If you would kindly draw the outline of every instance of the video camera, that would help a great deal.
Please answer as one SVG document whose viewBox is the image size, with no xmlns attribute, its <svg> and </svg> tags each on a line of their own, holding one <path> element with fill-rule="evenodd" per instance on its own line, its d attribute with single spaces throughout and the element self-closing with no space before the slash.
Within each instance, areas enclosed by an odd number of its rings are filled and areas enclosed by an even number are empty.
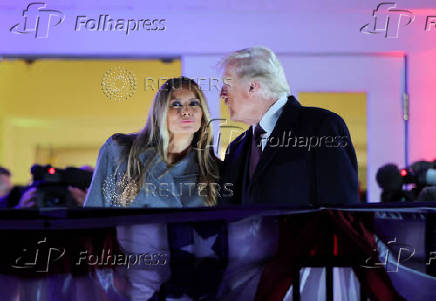
<svg viewBox="0 0 436 301">
<path fill-rule="evenodd" d="M 34 181 L 30 187 L 37 187 L 36 196 L 36 200 L 35 202 L 37 207 L 73 207 L 77 206 L 68 189 L 68 186 L 76 187 L 85 191 L 90 185 L 92 178 L 92 173 L 93 172 L 77 168 L 70 167 L 63 169 L 55 168 L 50 165 L 41 166 L 36 164 L 31 167 L 31 173 Z"/>
<path fill-rule="evenodd" d="M 419 200 L 419 196 L 422 190 L 432 186 L 436 186 L 436 161 L 418 161 L 414 163 L 409 167 L 400 170 L 396 164 L 387 164 L 381 167 L 377 172 L 376 179 L 380 188 L 383 190 L 381 197 L 382 202 L 414 201 Z M 403 185 L 410 185 L 414 186 L 409 190 L 403 190 Z M 431 190 L 436 189 L 432 187 Z"/>
<path fill-rule="evenodd" d="M 420 186 L 436 186 L 436 160 L 432 162 L 422 161 L 415 162 L 411 167 L 402 169 L 400 173 L 403 178 L 404 184 L 414 184 Z"/>
</svg>

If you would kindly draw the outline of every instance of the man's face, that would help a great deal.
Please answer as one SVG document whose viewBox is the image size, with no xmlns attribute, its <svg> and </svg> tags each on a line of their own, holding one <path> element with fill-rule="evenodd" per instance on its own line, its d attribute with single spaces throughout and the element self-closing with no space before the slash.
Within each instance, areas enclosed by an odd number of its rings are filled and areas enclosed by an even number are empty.
<svg viewBox="0 0 436 301">
<path fill-rule="evenodd" d="M 225 70 L 223 74 L 223 86 L 221 90 L 220 96 L 225 102 L 228 108 L 231 120 L 243 122 L 251 125 L 252 113 L 252 108 L 253 104 L 252 100 L 252 96 L 249 92 L 250 90 L 250 86 L 248 80 L 240 79 L 235 73 L 233 67 L 228 65 Z"/>
<path fill-rule="evenodd" d="M 12 188 L 12 184 L 10 178 L 10 176 L 5 174 L 0 174 L 0 197 L 1 197 L 9 193 L 9 192 Z"/>
</svg>

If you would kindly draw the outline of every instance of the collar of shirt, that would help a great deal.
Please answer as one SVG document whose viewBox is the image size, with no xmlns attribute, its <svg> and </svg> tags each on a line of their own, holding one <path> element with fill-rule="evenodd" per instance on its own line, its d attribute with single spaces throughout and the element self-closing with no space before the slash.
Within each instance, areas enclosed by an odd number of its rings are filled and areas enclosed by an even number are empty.
<svg viewBox="0 0 436 301">
<path fill-rule="evenodd" d="M 284 95 L 278 99 L 269 109 L 262 117 L 259 123 L 264 130 L 265 132 L 262 136 L 262 151 L 265 148 L 267 141 L 273 130 L 286 102 L 287 102 L 288 96 Z M 252 130 L 254 135 L 254 132 L 256 125 L 252 125 Z"/>
</svg>

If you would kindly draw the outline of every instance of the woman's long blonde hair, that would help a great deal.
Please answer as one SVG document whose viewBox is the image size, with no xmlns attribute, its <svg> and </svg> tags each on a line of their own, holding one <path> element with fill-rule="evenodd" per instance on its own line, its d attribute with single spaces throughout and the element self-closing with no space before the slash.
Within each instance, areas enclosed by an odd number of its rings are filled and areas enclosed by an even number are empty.
<svg viewBox="0 0 436 301">
<path fill-rule="evenodd" d="M 114 134 L 113 139 L 124 147 L 118 167 L 120 166 L 123 161 L 127 160 L 127 168 L 120 182 L 124 183 L 122 190 L 120 203 L 124 205 L 135 198 L 143 184 L 149 171 L 151 163 L 157 154 L 147 159 L 147 162 L 142 163 L 139 158 L 139 154 L 150 148 L 155 148 L 161 155 L 164 160 L 167 161 L 167 153 L 170 137 L 167 126 L 167 118 L 168 104 L 171 98 L 173 90 L 181 88 L 193 91 L 200 101 L 202 112 L 201 127 L 194 135 L 191 145 L 193 151 L 195 151 L 200 171 L 199 180 L 199 189 L 198 193 L 205 190 L 207 195 L 206 205 L 211 206 L 215 205 L 218 192 L 215 184 L 218 180 L 219 172 L 218 168 L 219 160 L 214 154 L 213 141 L 213 132 L 208 107 L 205 96 L 196 82 L 191 79 L 184 77 L 180 77 L 167 80 L 160 88 L 154 99 L 146 124 L 141 132 L 127 135 L 123 134 Z"/>
</svg>

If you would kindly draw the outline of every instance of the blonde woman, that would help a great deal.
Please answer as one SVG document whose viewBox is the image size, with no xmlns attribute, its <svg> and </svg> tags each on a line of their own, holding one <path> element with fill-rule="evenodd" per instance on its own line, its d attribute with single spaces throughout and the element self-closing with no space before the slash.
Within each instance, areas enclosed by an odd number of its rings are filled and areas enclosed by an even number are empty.
<svg viewBox="0 0 436 301">
<path fill-rule="evenodd" d="M 128 134 L 115 134 L 106 141 L 100 150 L 92 181 L 85 200 L 85 207 L 194 207 L 215 205 L 219 188 L 217 184 L 218 180 L 219 160 L 215 157 L 212 144 L 213 138 L 208 108 L 205 97 L 197 84 L 191 79 L 181 77 L 168 80 L 160 89 L 155 97 L 146 125 L 140 133 Z M 146 300 L 159 291 L 160 285 L 169 279 L 171 274 L 168 236 L 166 223 L 123 226 L 117 226 L 117 238 L 123 252 L 127 255 L 147 254 L 159 259 L 159 263 L 152 265 L 147 264 L 128 267 L 117 266 L 116 273 L 127 279 L 127 289 L 121 289 L 132 300 Z"/>
<path fill-rule="evenodd" d="M 218 192 L 218 165 L 220 161 L 215 157 L 212 145 L 213 141 L 211 124 L 206 100 L 199 86 L 193 80 L 183 77 L 168 80 L 160 89 L 155 98 L 145 127 L 140 133 L 128 134 L 116 134 L 109 138 L 100 149 L 99 155 L 91 184 L 85 200 L 85 206 L 90 207 L 186 207 L 209 206 L 215 205 Z"/>
</svg>

